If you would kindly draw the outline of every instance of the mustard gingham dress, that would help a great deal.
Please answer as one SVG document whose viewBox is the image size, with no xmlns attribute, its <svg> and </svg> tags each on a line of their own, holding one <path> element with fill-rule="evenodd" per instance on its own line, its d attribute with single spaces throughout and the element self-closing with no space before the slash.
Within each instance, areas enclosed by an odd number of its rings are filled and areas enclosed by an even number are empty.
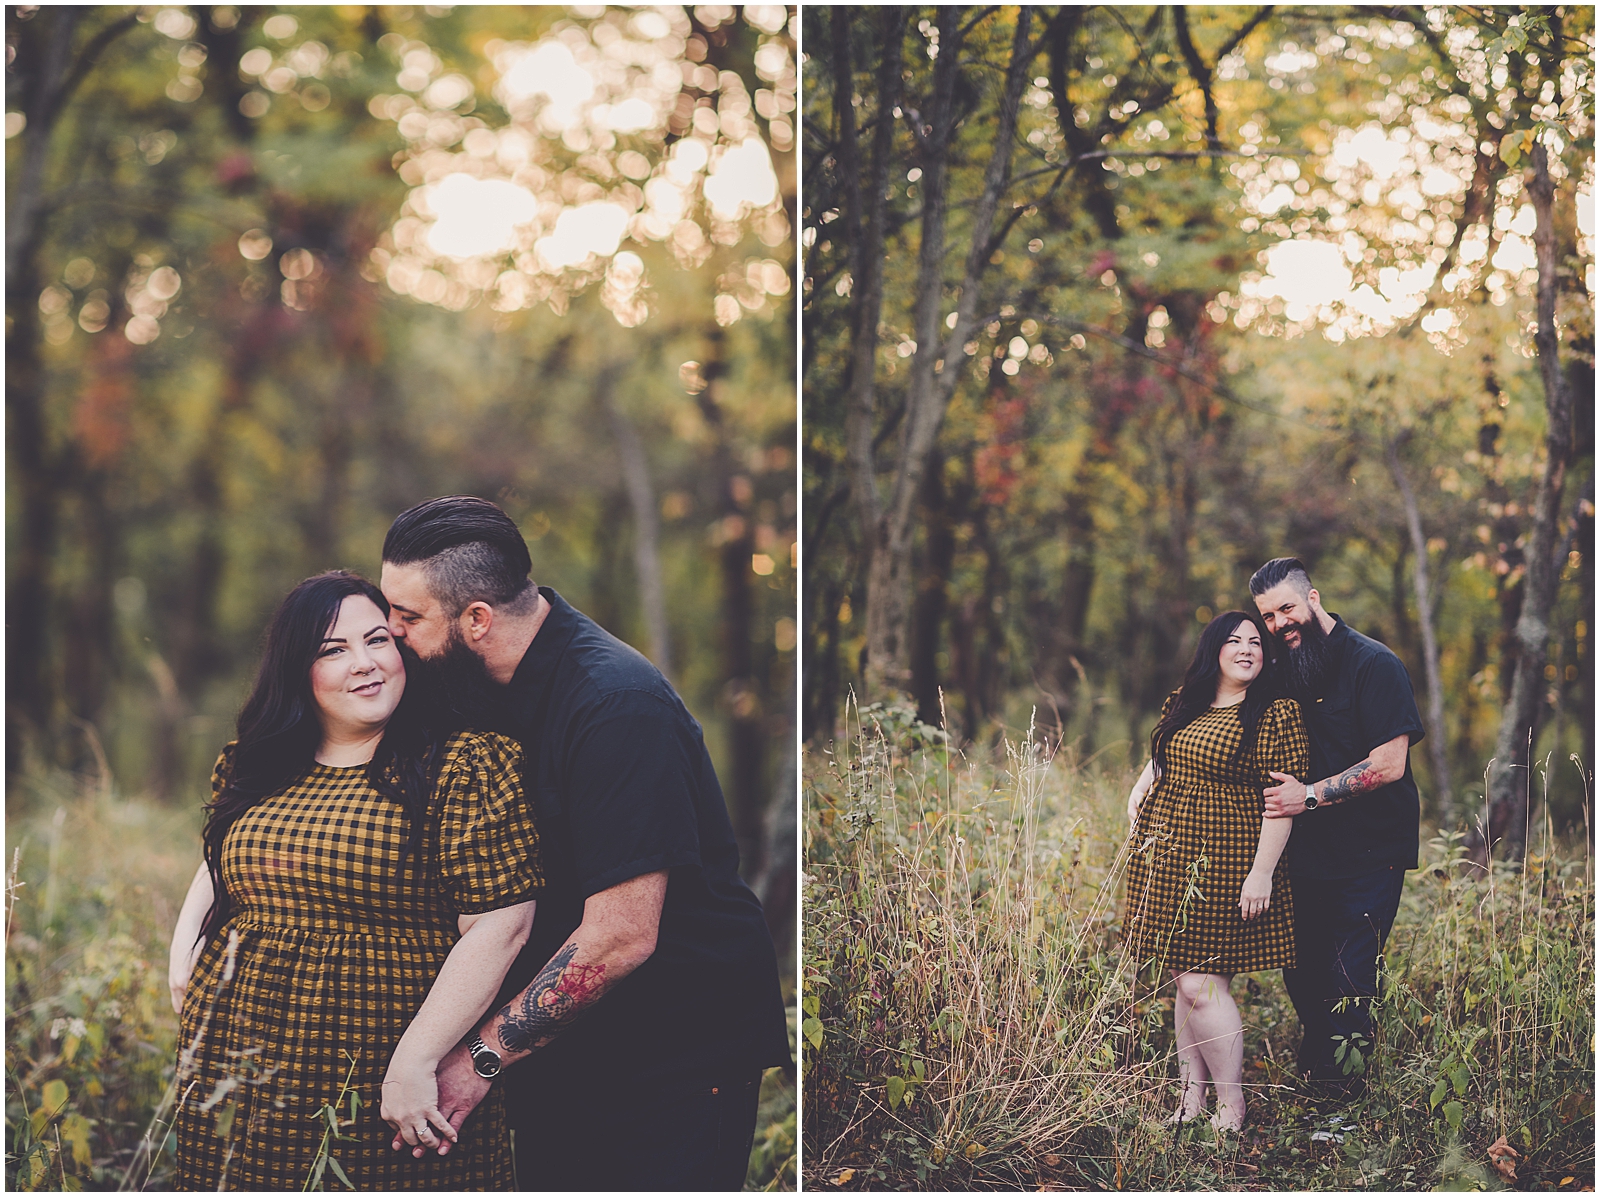
<svg viewBox="0 0 1600 1197">
<path fill-rule="evenodd" d="M 1261 715 L 1255 750 L 1241 761 L 1232 761 L 1244 735 L 1238 706 L 1211 708 L 1171 737 L 1166 749 L 1166 768 L 1142 804 L 1132 831 L 1124 938 L 1140 967 L 1153 962 L 1163 969 L 1229 974 L 1294 966 L 1293 901 L 1287 874 L 1287 847 L 1275 867 L 1268 911 L 1246 922 L 1239 912 L 1239 895 L 1254 859 L 1263 822 L 1263 790 L 1274 783 L 1268 770 L 1304 779 L 1309 768 L 1309 745 L 1300 709 L 1292 699 L 1278 699 Z M 1170 695 L 1162 715 L 1177 699 Z"/>
<path fill-rule="evenodd" d="M 185 997 L 178 1054 L 177 1181 L 178 1189 L 301 1190 L 314 1166 L 327 1124 L 322 1108 L 337 1101 L 346 1081 L 361 1098 L 352 1140 L 330 1142 L 328 1149 L 355 1187 L 370 1190 L 505 1190 L 513 1185 L 501 1090 L 497 1084 L 463 1126 L 459 1144 L 445 1157 L 391 1151 L 392 1129 L 380 1119 L 381 1083 L 390 1057 L 458 938 L 457 917 L 533 900 L 542 884 L 537 835 L 521 791 L 521 751 L 515 740 L 469 731 L 448 740 L 420 845 L 399 866 L 406 817 L 401 807 L 369 786 L 364 766 L 322 766 L 242 815 L 225 837 L 222 867 L 235 915 L 202 951 Z M 240 933 L 231 980 L 225 979 L 228 931 Z M 219 759 L 212 789 L 219 790 L 231 761 L 232 744 Z M 344 1189 L 330 1166 L 319 1188 Z M 191 1070 L 183 1055 L 200 1036 Z M 351 1114 L 347 1090 L 339 1116 Z"/>
</svg>

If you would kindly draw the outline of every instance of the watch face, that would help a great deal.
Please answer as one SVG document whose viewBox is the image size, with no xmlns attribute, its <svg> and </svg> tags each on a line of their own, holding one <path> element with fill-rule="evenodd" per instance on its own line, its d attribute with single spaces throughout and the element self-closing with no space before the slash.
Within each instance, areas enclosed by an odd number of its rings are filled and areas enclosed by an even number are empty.
<svg viewBox="0 0 1600 1197">
<path fill-rule="evenodd" d="M 497 1076 L 501 1069 L 500 1057 L 490 1049 L 485 1048 L 474 1057 L 474 1067 L 477 1074 L 487 1079 Z"/>
</svg>

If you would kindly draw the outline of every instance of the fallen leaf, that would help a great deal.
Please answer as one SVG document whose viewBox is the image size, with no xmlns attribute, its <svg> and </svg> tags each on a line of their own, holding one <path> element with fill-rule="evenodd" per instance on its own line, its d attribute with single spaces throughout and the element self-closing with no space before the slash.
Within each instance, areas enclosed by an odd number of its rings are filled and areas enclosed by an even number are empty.
<svg viewBox="0 0 1600 1197">
<path fill-rule="evenodd" d="M 1045 1165 L 1053 1168 L 1059 1166 L 1061 1162 L 1061 1156 L 1051 1153 L 1046 1155 L 1042 1158 Z"/>
<path fill-rule="evenodd" d="M 975 1158 L 985 1150 L 982 1145 L 975 1141 L 969 1143 L 964 1150 L 964 1154 L 970 1159 Z"/>
<path fill-rule="evenodd" d="M 1513 1183 L 1516 1179 L 1516 1162 L 1521 1156 L 1508 1142 L 1503 1134 L 1497 1141 L 1489 1146 L 1487 1153 L 1491 1164 L 1504 1180 Z"/>
<path fill-rule="evenodd" d="M 837 1186 L 841 1186 L 850 1182 L 853 1178 L 855 1174 L 855 1169 L 845 1169 L 838 1174 L 833 1180 L 833 1184 Z"/>
</svg>

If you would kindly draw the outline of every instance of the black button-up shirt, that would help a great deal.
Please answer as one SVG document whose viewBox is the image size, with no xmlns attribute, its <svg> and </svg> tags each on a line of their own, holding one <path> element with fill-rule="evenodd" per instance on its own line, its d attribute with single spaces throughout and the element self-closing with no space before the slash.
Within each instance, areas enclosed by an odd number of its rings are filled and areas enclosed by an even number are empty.
<svg viewBox="0 0 1600 1197">
<path fill-rule="evenodd" d="M 757 899 L 739 877 L 736 840 L 700 728 L 663 675 L 648 660 L 545 587 L 540 591 L 552 606 L 507 688 L 503 720 L 494 728 L 520 740 L 526 752 L 524 788 L 535 809 L 546 873 L 530 939 L 508 976 L 502 1000 L 523 988 L 580 924 L 587 897 L 648 872 L 670 871 L 655 954 L 553 1042 L 507 1072 L 512 1085 L 550 1084 L 563 1076 L 707 1077 L 789 1063 L 788 1035 L 774 948 Z"/>
<path fill-rule="evenodd" d="M 1404 733 L 1413 745 L 1423 739 L 1423 727 L 1407 670 L 1388 647 L 1354 630 L 1335 614 L 1336 628 L 1329 634 L 1330 666 L 1321 695 L 1301 700 L 1310 741 L 1311 780 L 1318 781 L 1337 775 L 1367 758 L 1373 749 Z M 1349 878 L 1391 866 L 1417 868 L 1421 801 L 1408 756 L 1404 776 L 1389 785 L 1298 816 L 1290 842 L 1291 876 L 1327 879 Z"/>
</svg>

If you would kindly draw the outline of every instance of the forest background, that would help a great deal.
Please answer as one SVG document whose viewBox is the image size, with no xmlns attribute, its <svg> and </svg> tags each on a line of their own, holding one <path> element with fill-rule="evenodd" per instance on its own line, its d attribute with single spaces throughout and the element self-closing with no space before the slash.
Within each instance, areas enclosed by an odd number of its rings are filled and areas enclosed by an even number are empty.
<svg viewBox="0 0 1600 1197">
<path fill-rule="evenodd" d="M 470 492 L 499 501 L 527 534 L 536 576 L 662 666 L 706 730 L 751 884 L 761 896 L 783 959 L 793 955 L 796 506 L 794 355 L 796 17 L 782 6 L 611 9 L 442 6 L 10 6 L 6 12 L 7 920 L 7 1188 L 111 1187 L 149 1175 L 159 1188 L 171 1150 L 138 1150 L 171 1069 L 176 1022 L 165 999 L 166 936 L 199 855 L 199 804 L 254 667 L 266 618 L 296 580 L 329 567 L 377 575 L 379 547 L 392 516 L 428 496 Z M 793 1080 L 769 1076 L 751 1183 L 793 1184 Z"/>
<path fill-rule="evenodd" d="M 1593 1179 L 1593 9 L 1578 7 L 1119 6 L 808 8 L 803 12 L 802 403 L 803 1022 L 806 1181 L 813 1186 L 1268 1189 L 1584 1186 Z M 1330 1115 L 1293 1084 L 1297 1023 L 1276 973 L 1235 979 L 1246 1028 L 1247 1134 L 1214 1144 L 1163 1125 L 1174 1071 L 1170 985 L 1139 986 L 1117 945 L 1128 792 L 1159 710 L 1214 613 L 1249 605 L 1249 574 L 1280 554 L 1304 559 L 1327 607 L 1397 651 L 1409 670 L 1428 734 L 1410 754 L 1423 796 L 1423 869 L 1408 878 L 1386 984 L 1366 1097 Z"/>
<path fill-rule="evenodd" d="M 1593 293 L 1592 98 L 1586 10 L 1116 7 L 1014 12 L 808 9 L 802 250 L 805 560 L 802 729 L 813 744 L 834 735 L 849 688 L 866 703 L 907 693 L 923 722 L 984 743 L 1031 720 L 1088 753 L 1118 742 L 1136 757 L 1212 612 L 1248 605 L 1247 577 L 1271 556 L 1300 556 L 1329 608 L 1394 649 L 1409 668 L 1430 739 L 1412 755 L 1432 819 L 1461 824 L 1490 757 L 1522 792 L 1528 726 L 1536 724 L 1533 759 L 1593 758 Z M 1541 275 L 1534 198 L 1541 139 L 1550 143 L 1549 262 Z M 1582 825 L 1583 774 L 1565 768 L 1550 789 L 1558 825 Z M 959 62 L 937 57 L 941 40 L 957 39 Z"/>
</svg>

